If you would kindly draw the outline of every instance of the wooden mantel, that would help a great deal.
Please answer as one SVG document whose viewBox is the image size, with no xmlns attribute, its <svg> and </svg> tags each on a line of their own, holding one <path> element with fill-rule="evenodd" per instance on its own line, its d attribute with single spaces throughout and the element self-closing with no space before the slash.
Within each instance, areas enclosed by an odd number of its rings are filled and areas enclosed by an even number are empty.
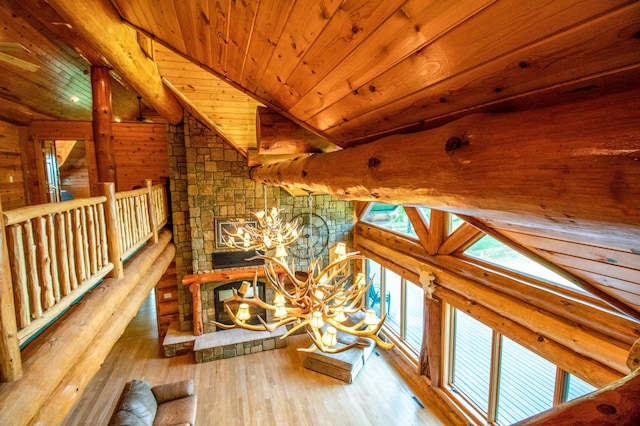
<svg viewBox="0 0 640 426">
<path fill-rule="evenodd" d="M 192 295 L 193 305 L 193 323 L 194 335 L 198 336 L 203 334 L 204 330 L 202 319 L 202 303 L 200 286 L 207 283 L 231 281 L 247 279 L 252 279 L 256 277 L 261 278 L 265 276 L 265 272 L 263 268 L 255 269 L 237 269 L 185 275 L 182 280 L 183 285 L 187 286 Z M 280 267 L 274 267 L 273 269 L 276 274 L 281 274 L 285 273 L 284 269 Z"/>
</svg>

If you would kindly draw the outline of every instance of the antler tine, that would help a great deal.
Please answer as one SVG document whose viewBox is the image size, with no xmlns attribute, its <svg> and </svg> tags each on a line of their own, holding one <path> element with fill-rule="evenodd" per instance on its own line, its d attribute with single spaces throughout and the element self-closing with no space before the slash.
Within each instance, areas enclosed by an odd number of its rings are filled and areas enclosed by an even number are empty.
<svg viewBox="0 0 640 426">
<path fill-rule="evenodd" d="M 265 327 L 252 325 L 240 322 L 233 313 L 227 304 L 225 304 L 225 309 L 230 318 L 236 326 L 237 326 L 255 331 L 263 331 L 267 329 Z"/>
</svg>

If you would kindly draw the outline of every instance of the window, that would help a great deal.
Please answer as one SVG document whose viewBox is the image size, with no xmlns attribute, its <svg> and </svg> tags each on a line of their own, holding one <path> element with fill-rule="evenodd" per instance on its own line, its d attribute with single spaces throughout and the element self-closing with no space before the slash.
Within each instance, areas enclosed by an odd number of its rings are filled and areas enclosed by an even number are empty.
<svg viewBox="0 0 640 426">
<path fill-rule="evenodd" d="M 410 347 L 419 354 L 422 344 L 424 322 L 424 294 L 422 288 L 410 282 L 407 282 L 406 287 L 406 333 L 405 340 Z"/>
<path fill-rule="evenodd" d="M 385 280 L 385 290 L 389 296 L 387 311 L 388 314 L 386 322 L 387 326 L 389 327 L 399 335 L 401 335 L 401 311 L 402 289 L 402 280 L 400 276 L 392 271 L 385 268 L 384 274 Z"/>
<path fill-rule="evenodd" d="M 503 336 L 501 348 L 500 371 L 497 417 L 497 423 L 503 425 L 509 425 L 551 408 L 553 404 L 556 370 L 555 365 L 511 340 Z"/>
<path fill-rule="evenodd" d="M 464 223 L 464 222 L 465 221 L 454 214 L 450 213 L 448 214 L 449 220 L 449 235 L 451 234 L 457 229 Z"/>
<path fill-rule="evenodd" d="M 455 392 L 460 394 L 471 402 L 480 411 L 486 414 L 489 404 L 488 399 L 489 395 L 492 339 L 492 329 L 458 310 L 454 312 L 453 340 L 455 344 L 452 349 L 453 357 L 451 376 L 451 386 Z"/>
<path fill-rule="evenodd" d="M 367 212 L 362 218 L 362 221 L 368 222 L 380 227 L 386 229 L 412 237 L 417 238 L 414 228 L 406 213 L 403 206 L 390 205 L 381 203 L 372 203 Z"/>
<path fill-rule="evenodd" d="M 593 391 L 594 387 L 576 377 L 565 372 L 552 363 L 459 310 L 450 307 L 448 348 L 451 360 L 447 370 L 448 385 L 454 399 L 460 400 L 465 405 L 473 407 L 477 417 L 482 417 L 487 424 L 509 425 L 552 408 L 555 401 L 567 401 Z"/>
<path fill-rule="evenodd" d="M 421 348 L 424 325 L 423 317 L 424 303 L 423 291 L 421 287 L 404 279 L 396 273 L 380 265 L 371 259 L 366 260 L 366 272 L 368 279 L 373 281 L 367 296 L 367 306 L 375 311 L 378 316 L 386 314 L 385 329 L 404 345 L 416 360 Z"/>
<path fill-rule="evenodd" d="M 368 291 L 367 298 L 367 305 L 370 309 L 374 309 L 378 317 L 380 317 L 381 305 L 380 294 L 385 294 L 381 292 L 381 266 L 377 263 L 367 258 L 366 264 L 367 282 L 373 281 Z"/>
<path fill-rule="evenodd" d="M 465 255 L 508 269 L 546 281 L 566 287 L 582 291 L 579 287 L 561 276 L 542 265 L 517 252 L 489 235 L 485 235 L 468 249 L 464 251 Z"/>
<path fill-rule="evenodd" d="M 567 378 L 566 385 L 566 391 L 564 396 L 563 401 L 569 401 L 575 399 L 592 392 L 598 389 L 593 386 L 573 375 L 566 373 Z"/>
</svg>

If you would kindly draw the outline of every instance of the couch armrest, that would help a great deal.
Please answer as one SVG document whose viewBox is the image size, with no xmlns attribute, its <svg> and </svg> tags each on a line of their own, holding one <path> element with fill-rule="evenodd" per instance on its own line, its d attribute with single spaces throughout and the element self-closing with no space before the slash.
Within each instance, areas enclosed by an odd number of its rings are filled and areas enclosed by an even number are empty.
<svg viewBox="0 0 640 426">
<path fill-rule="evenodd" d="M 160 404 L 167 401 L 194 395 L 194 383 L 192 379 L 187 379 L 182 381 L 164 384 L 155 386 L 151 389 L 159 405 Z"/>
</svg>

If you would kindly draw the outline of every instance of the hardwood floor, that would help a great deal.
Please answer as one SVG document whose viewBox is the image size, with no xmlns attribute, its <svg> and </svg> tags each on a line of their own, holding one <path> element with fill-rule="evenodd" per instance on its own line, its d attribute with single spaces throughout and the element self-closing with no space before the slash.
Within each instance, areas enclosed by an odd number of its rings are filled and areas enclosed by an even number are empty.
<svg viewBox="0 0 640 426">
<path fill-rule="evenodd" d="M 195 363 L 193 354 L 163 359 L 157 337 L 155 306 L 152 294 L 147 300 L 110 353 L 101 369 L 91 382 L 72 412 L 65 419 L 64 425 L 103 425 L 107 424 L 124 384 L 133 378 L 146 380 L 153 385 L 189 378 L 194 378 L 198 397 L 197 425 L 401 425 L 448 425 L 453 424 L 425 397 L 414 397 L 417 389 L 401 379 L 407 374 L 381 350 L 373 354 L 354 382 L 350 385 L 302 367 L 305 353 L 297 351 L 296 347 L 309 346 L 309 339 L 303 335 L 289 337 L 289 347 L 245 356 L 199 364 Z"/>
</svg>

